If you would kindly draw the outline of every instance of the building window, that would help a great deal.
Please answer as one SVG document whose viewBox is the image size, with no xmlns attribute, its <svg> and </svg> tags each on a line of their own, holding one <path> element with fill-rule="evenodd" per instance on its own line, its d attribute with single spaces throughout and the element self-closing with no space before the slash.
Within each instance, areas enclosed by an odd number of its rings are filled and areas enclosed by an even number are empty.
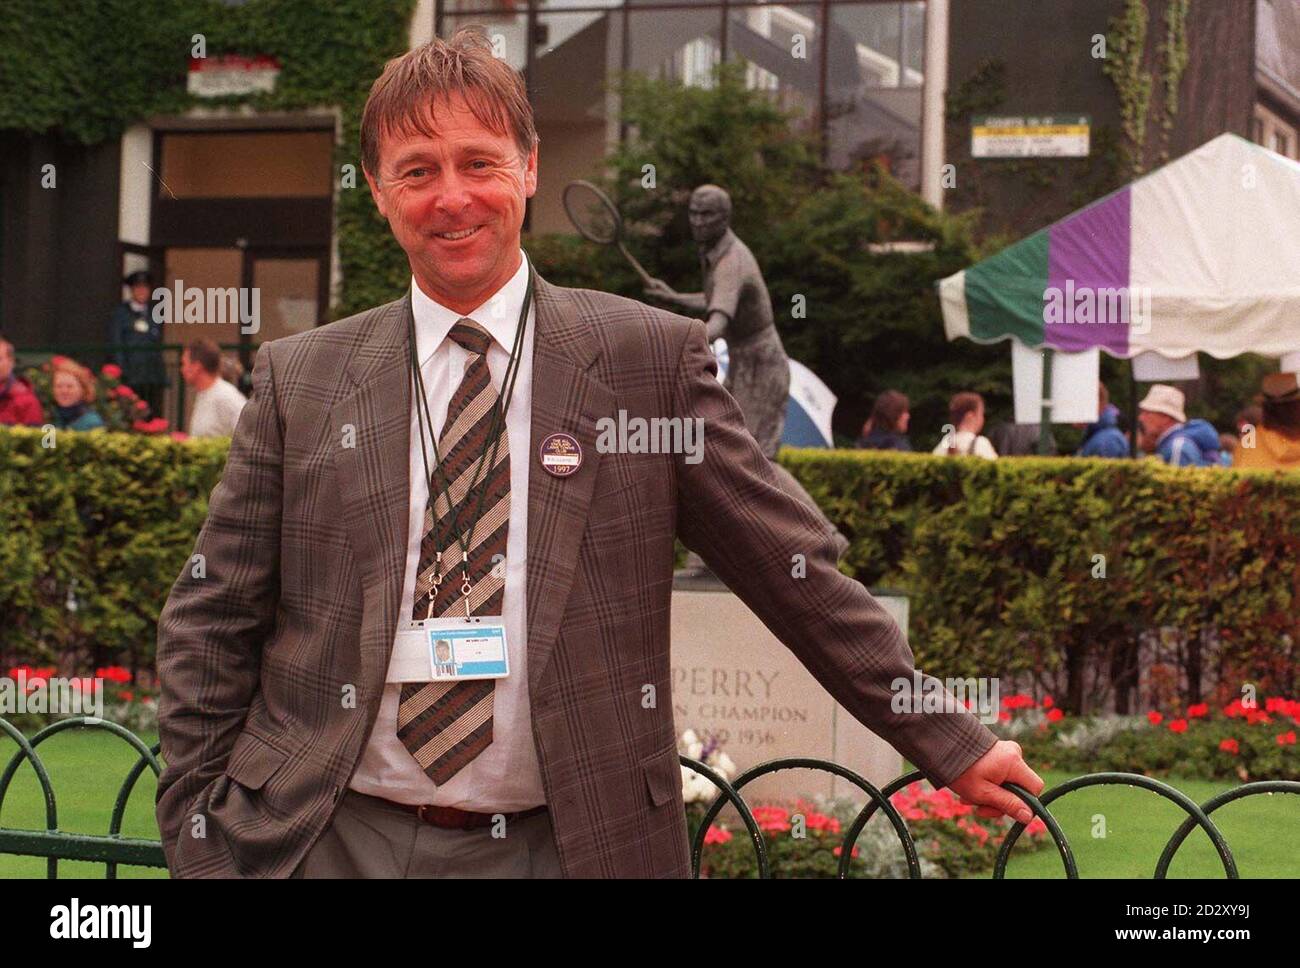
<svg viewBox="0 0 1300 968">
<path fill-rule="evenodd" d="M 879 160 L 911 190 L 919 190 L 926 0 L 825 0 L 819 3 L 783 4 L 689 0 L 532 0 L 439 0 L 439 35 L 447 37 L 468 24 L 482 24 L 506 61 L 526 75 L 537 119 L 548 181 L 560 186 L 573 178 L 592 176 L 619 132 L 615 81 L 623 70 L 697 86 L 711 85 L 714 67 L 723 59 L 743 62 L 748 87 L 765 92 L 823 138 L 825 164 L 833 170 L 852 171 Z M 541 190 L 530 206 L 530 231 L 567 231 L 556 191 Z"/>
<path fill-rule="evenodd" d="M 826 124 L 828 165 L 835 170 L 851 170 L 878 160 L 910 189 L 920 189 L 920 165 L 925 5 L 921 2 L 876 4 L 831 4 L 827 43 Z"/>
<path fill-rule="evenodd" d="M 819 5 L 805 4 L 732 7 L 728 10 L 727 33 L 727 57 L 746 64 L 746 81 L 752 89 L 768 92 L 776 103 L 803 119 L 805 126 L 812 127 L 819 119 L 819 106 L 822 77 L 822 53 Z"/>
</svg>

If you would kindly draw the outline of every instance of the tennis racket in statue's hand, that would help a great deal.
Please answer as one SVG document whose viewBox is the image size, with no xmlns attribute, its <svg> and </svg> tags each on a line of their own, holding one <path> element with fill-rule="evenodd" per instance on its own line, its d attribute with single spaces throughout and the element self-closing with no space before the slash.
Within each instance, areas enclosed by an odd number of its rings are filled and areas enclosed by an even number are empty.
<svg viewBox="0 0 1300 968">
<path fill-rule="evenodd" d="M 623 221 L 612 200 L 602 191 L 590 182 L 583 180 L 576 180 L 567 184 L 562 193 L 563 204 L 568 216 L 580 235 L 592 242 L 601 245 L 615 245 L 647 286 L 651 286 L 655 281 L 630 253 L 622 241 Z"/>
</svg>

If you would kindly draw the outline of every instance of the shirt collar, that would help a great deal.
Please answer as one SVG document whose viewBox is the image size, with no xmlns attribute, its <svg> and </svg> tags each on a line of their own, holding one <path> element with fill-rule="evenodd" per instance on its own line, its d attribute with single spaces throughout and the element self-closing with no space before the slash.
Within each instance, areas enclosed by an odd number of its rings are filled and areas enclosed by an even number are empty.
<svg viewBox="0 0 1300 968">
<path fill-rule="evenodd" d="M 446 338 L 452 327 L 464 316 L 480 324 L 507 353 L 512 353 L 522 306 L 527 287 L 528 263 L 521 250 L 520 265 L 516 272 L 500 289 L 474 310 L 466 314 L 460 314 L 444 306 L 426 294 L 412 276 L 411 285 L 411 302 L 416 331 L 417 355 L 422 368 Z"/>
<path fill-rule="evenodd" d="M 702 259 L 710 268 L 714 267 L 735 241 L 736 237 L 733 231 L 729 227 L 713 247 L 707 252 L 703 254 Z"/>
</svg>

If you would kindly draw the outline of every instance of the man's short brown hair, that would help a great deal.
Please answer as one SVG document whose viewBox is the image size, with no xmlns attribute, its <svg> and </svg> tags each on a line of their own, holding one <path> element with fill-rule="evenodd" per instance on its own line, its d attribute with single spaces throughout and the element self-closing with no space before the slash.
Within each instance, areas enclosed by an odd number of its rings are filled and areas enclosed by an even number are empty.
<svg viewBox="0 0 1300 968">
<path fill-rule="evenodd" d="M 208 375 L 218 375 L 221 368 L 221 352 L 217 342 L 207 338 L 201 338 L 189 343 L 185 348 L 191 361 L 198 363 Z"/>
<path fill-rule="evenodd" d="M 983 399 L 978 393 L 966 391 L 958 393 L 951 398 L 949 405 L 950 420 L 954 426 L 959 426 L 963 418 L 968 414 L 983 408 Z"/>
<path fill-rule="evenodd" d="M 417 133 L 436 138 L 433 115 L 438 106 L 459 93 L 477 120 L 492 131 L 512 136 L 522 156 L 526 156 L 538 142 L 533 114 L 522 77 L 504 61 L 493 56 L 491 44 L 482 27 L 471 26 L 460 29 L 449 41 L 437 38 L 389 61 L 373 84 L 362 114 L 360 137 L 363 168 L 377 179 L 381 136 Z"/>
</svg>

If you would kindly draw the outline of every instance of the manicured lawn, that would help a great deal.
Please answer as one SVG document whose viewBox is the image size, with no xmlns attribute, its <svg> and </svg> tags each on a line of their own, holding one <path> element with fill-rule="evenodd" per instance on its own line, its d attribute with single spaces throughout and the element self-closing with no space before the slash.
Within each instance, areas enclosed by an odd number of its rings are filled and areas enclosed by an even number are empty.
<svg viewBox="0 0 1300 968">
<path fill-rule="evenodd" d="M 120 738 L 102 731 L 81 729 L 64 732 L 45 741 L 37 748 L 49 774 L 56 801 L 59 829 L 72 832 L 106 834 L 114 803 L 123 780 L 137 758 L 137 753 Z M 32 767 L 27 763 L 21 764 L 0 809 L 0 826 L 9 828 L 46 829 L 43 796 Z M 123 820 L 122 835 L 157 840 L 159 835 L 154 813 L 156 779 L 151 769 L 146 768 L 134 787 Z M 0 855 L 0 878 L 46 877 L 47 861 L 43 858 Z M 106 865 L 99 863 L 59 861 L 59 878 L 103 878 Z M 118 866 L 117 877 L 167 877 L 164 869 Z M 17 745 L 0 735 L 0 756 L 5 764 L 17 750 Z M 157 742 L 157 734 L 142 734 L 141 739 L 150 747 Z"/>
<path fill-rule="evenodd" d="M 1165 845 L 1187 814 L 1174 803 L 1153 792 L 1133 787 L 1089 787 L 1064 796 L 1049 806 L 1070 842 L 1081 878 L 1151 878 Z M 1224 806 L 1210 816 L 1227 840 L 1242 878 L 1294 878 L 1300 875 L 1300 795 L 1279 794 L 1246 798 Z M 1168 872 L 1171 878 L 1224 878 L 1224 868 L 1207 835 L 1197 827 L 1180 848 Z M 1008 878 L 1064 878 L 1064 866 L 1048 834 L 1049 845 L 1031 854 L 1013 850 L 1007 871 Z M 1199 804 L 1239 784 L 1168 777 L 1166 781 Z M 1065 774 L 1044 772 L 1043 778 L 1049 789 L 1072 777 Z M 1094 827 L 1100 829 L 1098 814 L 1105 818 L 1105 837 L 1094 836 Z"/>
<path fill-rule="evenodd" d="M 1185 816 L 1177 806 L 1153 793 L 1134 788 L 1104 787 L 1075 791 L 1051 805 L 1069 840 L 1082 878 L 1150 878 L 1164 845 Z M 40 746 L 56 795 L 61 830 L 105 834 L 117 791 L 136 754 L 122 741 L 103 732 L 80 730 L 60 734 Z M 1212 814 L 1227 839 L 1243 878 L 1300 877 L 1300 796 L 1276 795 L 1237 801 Z M 0 809 L 0 827 L 44 829 L 43 801 L 31 767 L 21 766 Z M 1223 877 L 1222 867 L 1208 837 L 1198 830 L 1187 839 L 1171 866 L 1170 877 Z M 124 835 L 152 839 L 159 837 L 152 809 L 157 780 L 147 770 L 135 786 L 123 821 Z M 1053 846 L 1031 853 L 1013 851 L 1007 876 L 1021 878 L 1063 878 L 1063 866 Z M 45 877 L 46 864 L 43 859 L 0 855 L 0 878 Z M 1172 778 L 1171 783 L 1199 803 L 1236 784 Z M 103 877 L 104 865 L 63 861 L 59 865 L 60 878 Z M 161 869 L 119 867 L 119 877 L 166 877 Z M 1049 788 L 1070 778 L 1064 773 L 1044 773 Z M 1097 814 L 1105 817 L 1106 837 L 1093 837 Z M 5 762 L 17 747 L 0 737 L 0 752 Z M 146 745 L 156 743 L 156 735 L 143 735 Z"/>
</svg>

